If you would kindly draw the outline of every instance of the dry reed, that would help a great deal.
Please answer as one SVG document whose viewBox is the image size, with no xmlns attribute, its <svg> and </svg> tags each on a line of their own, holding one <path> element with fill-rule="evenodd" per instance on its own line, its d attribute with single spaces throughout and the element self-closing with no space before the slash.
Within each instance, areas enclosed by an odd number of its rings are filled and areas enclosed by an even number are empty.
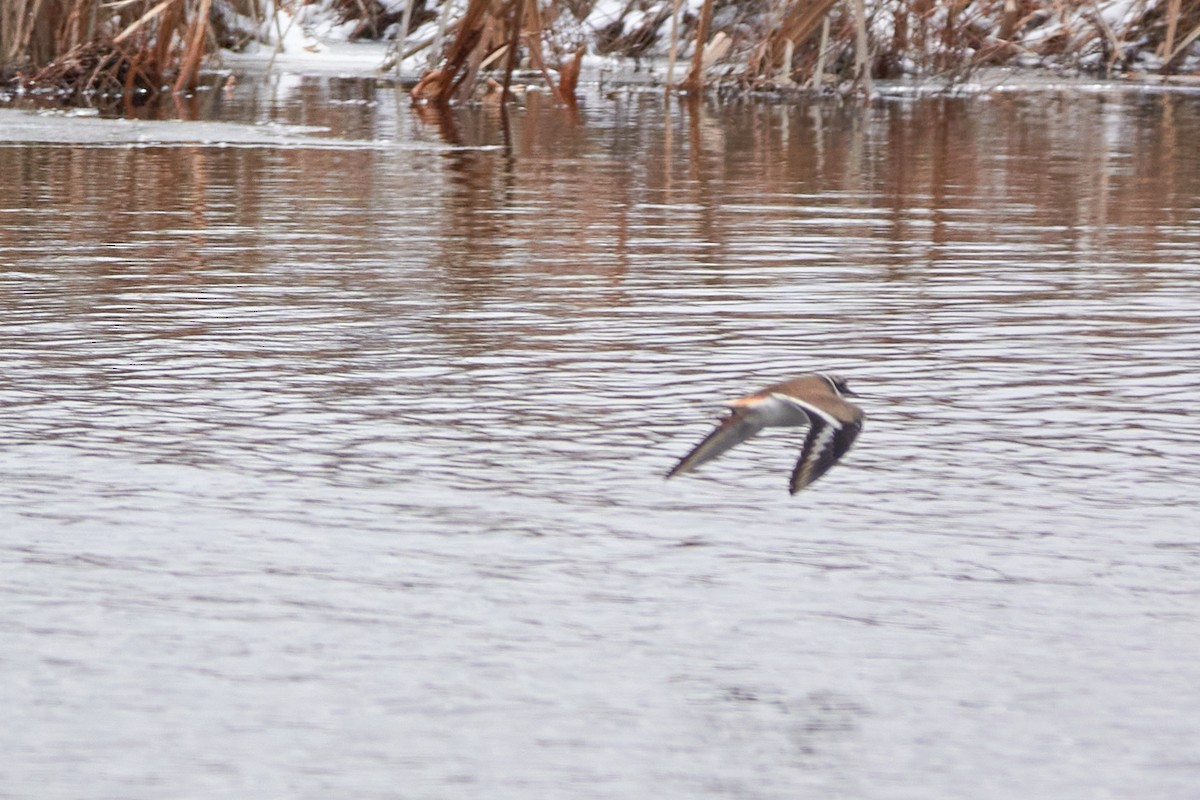
<svg viewBox="0 0 1200 800">
<path fill-rule="evenodd" d="M 53 91 L 78 100 L 140 102 L 169 87 L 177 93 L 194 89 L 205 57 L 219 44 L 232 45 L 237 38 L 225 21 L 239 16 L 262 19 L 260 0 L 3 0 L 0 4 L 0 76 L 19 81 L 32 90 Z"/>
<path fill-rule="evenodd" d="M 668 57 L 668 82 L 673 82 L 676 58 L 690 57 L 689 73 L 673 88 L 696 94 L 713 85 L 822 91 L 827 86 L 870 94 L 874 80 L 900 77 L 962 79 L 979 67 L 1016 65 L 1108 75 L 1123 72 L 1178 70 L 1189 58 L 1188 50 L 1200 36 L 1200 0 L 852 0 L 703 0 L 695 14 L 680 12 L 680 0 L 627 0 L 618 18 L 592 24 L 590 35 L 593 51 L 638 59 L 657 54 Z M 461 23 L 474 33 L 469 46 L 482 49 L 475 64 L 497 65 L 501 48 L 507 64 L 517 55 L 506 50 L 518 42 L 560 97 L 539 50 L 563 32 L 523 24 L 519 35 L 513 29 L 512 0 L 472 1 Z M 528 0 L 529 6 L 570 22 L 563 6 L 584 17 L 594 4 L 586 0 Z M 469 96 L 479 71 L 459 73 L 461 53 L 452 46 L 443 61 L 457 78 L 458 98 Z M 430 94 L 425 87 L 413 97 L 448 101 L 446 94 Z M 1191 55 L 1191 64 L 1200 67 L 1200 56 Z"/>
<path fill-rule="evenodd" d="M 1112 75 L 1124 72 L 1175 72 L 1200 67 L 1200 0 L 702 0 L 626 0 L 616 18 L 593 20 L 597 0 L 467 0 L 465 7 L 442 0 L 295 0 L 271 3 L 278 33 L 280 6 L 295 14 L 309 7 L 355 25 L 350 38 L 400 36 L 391 63 L 429 48 L 432 62 L 412 93 L 414 99 L 440 105 L 473 97 L 486 74 L 498 72 L 507 88 L 517 68 L 533 69 L 563 103 L 573 103 L 584 50 L 633 58 L 669 54 L 671 82 L 676 58 L 690 59 L 688 74 L 674 87 L 695 94 L 713 86 L 870 92 L 872 80 L 909 76 L 961 78 L 980 66 L 1036 66 Z M 195 88 L 205 57 L 218 46 L 234 46 L 268 26 L 265 0 L 0 0 L 0 77 L 81 97 L 141 98 L 169 88 L 179 93 Z M 253 21 L 250 32 L 234 30 L 233 19 Z"/>
<path fill-rule="evenodd" d="M 519 64 L 522 50 L 526 53 L 531 66 L 541 74 L 551 92 L 566 105 L 575 105 L 575 91 L 585 50 L 580 45 L 559 56 L 556 80 L 545 52 L 546 31 L 543 24 L 543 12 L 537 0 L 471 0 L 457 25 L 456 33 L 439 65 L 427 71 L 412 90 L 411 95 L 414 101 L 445 104 L 456 98 L 462 100 L 473 95 L 480 74 L 490 66 L 504 63 L 501 87 L 503 103 L 509 99 L 512 76 Z"/>
</svg>

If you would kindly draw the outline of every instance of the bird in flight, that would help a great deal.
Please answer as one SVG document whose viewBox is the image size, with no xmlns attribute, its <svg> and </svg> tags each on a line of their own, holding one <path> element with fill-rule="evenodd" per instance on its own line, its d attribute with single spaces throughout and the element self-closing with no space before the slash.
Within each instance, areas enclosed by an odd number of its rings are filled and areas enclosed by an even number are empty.
<svg viewBox="0 0 1200 800">
<path fill-rule="evenodd" d="M 826 373 L 811 373 L 783 382 L 725 404 L 730 410 L 729 415 L 667 474 L 667 478 L 687 473 L 752 437 L 767 427 L 809 426 L 800 456 L 791 475 L 790 492 L 794 495 L 821 477 L 848 451 L 862 429 L 864 415 L 861 409 L 843 398 L 859 396 L 849 390 L 844 379 Z"/>
</svg>

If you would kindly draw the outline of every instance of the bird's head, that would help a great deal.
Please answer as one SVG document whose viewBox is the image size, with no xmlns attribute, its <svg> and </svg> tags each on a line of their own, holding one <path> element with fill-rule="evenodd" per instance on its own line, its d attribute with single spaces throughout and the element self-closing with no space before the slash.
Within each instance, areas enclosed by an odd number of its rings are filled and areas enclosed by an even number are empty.
<svg viewBox="0 0 1200 800">
<path fill-rule="evenodd" d="M 821 377 L 827 381 L 833 390 L 838 396 L 847 397 L 858 397 L 860 396 L 848 388 L 846 379 L 836 375 L 826 374 L 822 373 Z"/>
</svg>

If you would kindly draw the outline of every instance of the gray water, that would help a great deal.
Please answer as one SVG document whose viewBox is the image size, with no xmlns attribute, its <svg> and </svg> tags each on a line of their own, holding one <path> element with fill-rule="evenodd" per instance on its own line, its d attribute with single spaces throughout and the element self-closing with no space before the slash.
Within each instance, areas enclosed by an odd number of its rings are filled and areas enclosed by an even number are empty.
<svg viewBox="0 0 1200 800">
<path fill-rule="evenodd" d="M 885 98 L 870 106 L 748 104 L 665 110 L 658 94 L 591 95 L 575 116 L 534 95 L 515 116 L 508 148 L 494 108 L 421 115 L 389 88 L 331 78 L 272 85 L 248 82 L 210 102 L 211 123 L 130 122 L 0 111 L 0 659 L 0 796 L 19 798 L 1014 798 L 1194 798 L 1200 795 L 1200 427 L 1194 412 L 1200 392 L 1200 100 L 1194 95 L 1044 89 L 955 100 Z M 771 430 L 692 475 L 665 482 L 662 474 L 710 429 L 720 402 L 814 369 L 840 372 L 860 395 L 867 426 L 851 453 L 815 486 L 792 498 L 786 488 L 803 431 Z"/>
</svg>

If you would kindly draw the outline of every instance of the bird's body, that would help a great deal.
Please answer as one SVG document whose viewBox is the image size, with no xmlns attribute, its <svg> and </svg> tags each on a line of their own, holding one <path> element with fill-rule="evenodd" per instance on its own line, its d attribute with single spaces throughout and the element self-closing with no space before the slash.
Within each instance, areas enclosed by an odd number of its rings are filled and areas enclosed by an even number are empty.
<svg viewBox="0 0 1200 800">
<path fill-rule="evenodd" d="M 667 474 L 668 478 L 689 472 L 752 437 L 766 427 L 809 427 L 800 457 L 792 473 L 790 491 L 794 494 L 818 479 L 848 451 L 861 430 L 864 417 L 862 410 L 845 400 L 845 396 L 855 396 L 840 378 L 822 373 L 813 373 L 774 385 L 726 404 L 730 409 L 729 415 Z"/>
</svg>

